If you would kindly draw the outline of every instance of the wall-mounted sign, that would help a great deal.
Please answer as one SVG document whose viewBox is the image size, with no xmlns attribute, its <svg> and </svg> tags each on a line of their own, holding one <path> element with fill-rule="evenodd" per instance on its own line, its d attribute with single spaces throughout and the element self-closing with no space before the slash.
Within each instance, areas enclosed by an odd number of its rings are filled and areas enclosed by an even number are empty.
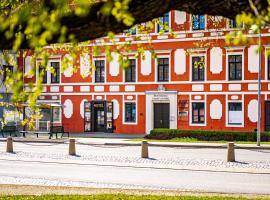
<svg viewBox="0 0 270 200">
<path fill-rule="evenodd" d="M 169 97 L 168 94 L 160 93 L 156 94 L 155 93 L 152 100 L 155 101 L 169 101 Z"/>
<path fill-rule="evenodd" d="M 178 114 L 179 118 L 180 117 L 188 116 L 188 111 L 180 111 Z"/>
</svg>

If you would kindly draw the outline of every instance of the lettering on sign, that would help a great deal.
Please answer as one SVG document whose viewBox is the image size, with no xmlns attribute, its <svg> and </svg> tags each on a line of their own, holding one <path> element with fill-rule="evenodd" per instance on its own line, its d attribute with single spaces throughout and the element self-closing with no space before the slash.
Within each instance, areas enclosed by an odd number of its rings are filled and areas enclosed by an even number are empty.
<svg viewBox="0 0 270 200">
<path fill-rule="evenodd" d="M 154 94 L 153 101 L 169 101 L 169 98 L 167 94 Z"/>
</svg>

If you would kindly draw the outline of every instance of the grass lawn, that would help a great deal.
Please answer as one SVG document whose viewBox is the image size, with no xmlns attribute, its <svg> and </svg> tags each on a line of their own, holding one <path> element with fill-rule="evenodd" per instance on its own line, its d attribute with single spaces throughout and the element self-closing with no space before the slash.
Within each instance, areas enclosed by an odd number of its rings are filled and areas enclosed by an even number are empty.
<svg viewBox="0 0 270 200">
<path fill-rule="evenodd" d="M 43 200 L 43 199 L 47 200 L 51 199 L 56 200 L 74 200 L 72 199 L 81 200 L 226 200 L 233 199 L 242 200 L 246 200 L 249 198 L 242 198 L 236 197 L 238 198 L 226 197 L 219 197 L 215 196 L 211 197 L 202 196 L 198 197 L 192 196 L 168 196 L 148 195 L 135 195 L 115 194 L 102 194 L 98 195 L 51 195 L 31 196 L 0 196 L 0 200 Z M 258 199 L 270 200 L 270 198 L 258 198 Z"/>
<path fill-rule="evenodd" d="M 176 142 L 193 143 L 228 143 L 228 141 L 204 141 L 198 140 L 195 138 L 175 138 L 168 140 L 158 140 L 148 139 L 140 138 L 136 138 L 134 139 L 130 139 L 127 141 L 141 141 L 146 140 L 150 142 Z M 256 144 L 256 142 L 242 141 L 235 141 L 235 143 L 240 144 Z M 270 142 L 261 142 L 261 144 L 270 144 Z"/>
</svg>

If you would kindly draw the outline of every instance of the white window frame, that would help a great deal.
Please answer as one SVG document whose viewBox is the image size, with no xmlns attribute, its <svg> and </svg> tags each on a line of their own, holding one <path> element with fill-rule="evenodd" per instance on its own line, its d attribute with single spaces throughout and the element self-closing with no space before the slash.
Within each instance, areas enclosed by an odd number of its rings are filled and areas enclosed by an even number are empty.
<svg viewBox="0 0 270 200">
<path fill-rule="evenodd" d="M 164 34 L 169 34 L 171 27 L 171 21 L 172 19 L 171 14 L 171 10 L 169 13 L 169 21 L 168 28 L 169 28 L 168 32 L 164 32 Z M 155 28 L 155 33 L 158 34 L 159 34 L 158 29 L 158 23 L 156 23 Z M 163 17 L 162 15 L 161 17 Z"/>
<path fill-rule="evenodd" d="M 92 83 L 98 84 L 102 84 L 101 85 L 106 83 L 107 81 L 107 65 L 106 58 L 93 58 L 93 66 L 95 66 L 95 61 L 102 61 L 103 59 L 104 63 L 104 82 L 100 82 L 96 83 L 95 80 L 95 70 L 96 69 L 92 68 Z"/>
<path fill-rule="evenodd" d="M 137 103 L 138 99 L 136 95 L 136 100 L 125 100 L 124 97 L 125 99 L 125 95 L 123 95 L 123 100 L 122 103 L 123 101 L 122 108 L 122 123 L 125 125 L 137 125 L 138 123 L 138 101 Z M 126 122 L 125 119 L 125 103 L 135 103 L 136 109 L 136 113 L 135 122 Z"/>
<path fill-rule="evenodd" d="M 205 53 L 201 53 L 197 54 L 195 53 L 191 53 L 189 57 L 191 58 L 189 58 L 190 60 L 190 75 L 189 80 L 193 83 L 205 83 L 207 80 L 207 54 Z M 193 57 L 200 57 L 203 56 L 205 60 L 205 64 L 204 75 L 204 81 L 193 81 L 192 78 L 193 73 L 192 60 Z"/>
<path fill-rule="evenodd" d="M 61 59 L 49 59 L 48 64 L 49 65 L 45 68 L 46 72 L 47 79 L 47 83 L 42 83 L 42 85 L 60 85 L 62 82 L 62 71 L 61 67 L 62 69 Z M 59 83 L 51 83 L 51 74 L 50 70 L 46 70 L 46 68 L 51 67 L 51 63 L 53 62 L 59 62 Z M 38 80 L 39 74 L 39 67 L 38 67 L 40 62 L 41 62 L 40 60 L 36 60 L 36 81 Z"/>
<path fill-rule="evenodd" d="M 203 15 L 205 16 L 205 26 L 203 30 L 193 30 L 193 23 L 192 18 L 193 14 L 190 14 L 190 23 L 189 21 L 190 27 L 190 31 L 195 32 L 202 32 L 207 30 L 207 15 Z"/>
<path fill-rule="evenodd" d="M 157 58 L 155 60 L 155 82 L 158 83 L 163 84 L 161 83 L 167 84 L 165 83 L 170 83 L 171 81 L 171 54 L 169 55 L 157 55 Z M 169 62 L 168 60 L 169 66 L 169 72 L 168 70 L 169 77 L 168 81 L 158 81 L 158 59 L 161 58 L 168 58 Z"/>
<path fill-rule="evenodd" d="M 189 126 L 206 126 L 207 122 L 207 108 L 206 99 L 204 100 L 192 100 L 190 101 L 189 106 Z M 205 116 L 204 116 L 205 118 L 204 123 L 193 123 L 192 120 L 192 103 L 204 103 L 204 110 Z M 191 97 L 189 98 L 191 99 Z M 204 97 L 205 99 L 205 96 Z"/>
<path fill-rule="evenodd" d="M 128 57 L 128 59 L 134 59 L 135 61 L 136 67 L 135 65 L 136 71 L 135 78 L 135 82 L 126 82 L 125 77 L 125 71 L 123 68 L 123 81 L 122 82 L 126 84 L 134 84 L 138 82 L 138 59 L 134 56 L 130 56 L 132 57 Z"/>
<path fill-rule="evenodd" d="M 245 69 L 244 56 L 244 51 L 234 52 L 230 52 L 226 51 L 226 81 L 230 82 L 228 83 L 241 82 L 245 80 L 244 67 Z M 232 55 L 242 55 L 242 80 L 229 80 L 229 56 Z"/>
<path fill-rule="evenodd" d="M 228 96 L 227 98 L 226 105 L 226 127 L 244 127 L 245 120 L 244 116 L 245 118 L 244 109 L 244 101 L 242 100 L 228 100 Z M 242 115 L 243 121 L 241 125 L 239 124 L 240 125 L 234 124 L 229 124 L 229 103 L 242 103 Z M 243 96 L 242 97 L 243 99 Z"/>
<path fill-rule="evenodd" d="M 55 108 L 57 108 L 61 111 L 60 112 L 59 116 L 60 115 L 59 117 L 59 121 L 53 121 L 53 123 L 61 123 L 62 121 L 62 108 L 58 107 Z M 52 110 L 54 109 L 53 107 Z M 52 118 L 52 120 L 53 120 L 53 119 Z"/>
</svg>

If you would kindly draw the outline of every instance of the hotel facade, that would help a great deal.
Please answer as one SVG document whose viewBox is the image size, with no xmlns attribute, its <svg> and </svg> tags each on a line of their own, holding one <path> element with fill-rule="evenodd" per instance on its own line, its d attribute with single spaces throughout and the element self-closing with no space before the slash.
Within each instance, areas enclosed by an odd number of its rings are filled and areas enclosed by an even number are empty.
<svg viewBox="0 0 270 200">
<path fill-rule="evenodd" d="M 161 26 L 157 23 L 151 33 L 146 35 L 139 34 L 137 29 L 131 30 L 132 34 L 122 34 L 115 37 L 116 44 L 122 44 L 130 41 L 130 51 L 125 53 L 129 58 L 129 68 L 123 70 L 118 61 L 118 54 L 112 53 L 112 61 L 107 60 L 104 52 L 94 57 L 92 53 L 86 54 L 78 54 L 76 60 L 73 60 L 73 67 L 79 69 L 74 71 L 70 67 L 61 72 L 61 63 L 64 57 L 69 55 L 60 51 L 55 55 L 51 55 L 49 65 L 55 69 L 56 75 L 46 72 L 43 81 L 43 93 L 39 98 L 39 102 L 50 103 L 58 103 L 63 105 L 63 109 L 55 108 L 54 113 L 54 123 L 62 124 L 68 132 L 101 132 L 139 134 L 143 133 L 148 134 L 153 128 L 165 128 L 189 130 L 207 130 L 252 131 L 256 129 L 258 118 L 258 102 L 257 98 L 258 86 L 259 55 L 256 51 L 258 47 L 255 42 L 248 45 L 229 45 L 225 43 L 225 35 L 236 29 L 234 21 L 217 17 L 193 15 L 178 11 L 172 11 L 160 18 L 162 23 L 167 23 L 173 34 L 167 32 L 160 34 Z M 261 130 L 270 132 L 270 60 L 266 55 L 270 42 L 270 29 L 265 29 L 262 34 L 262 40 L 263 46 L 261 60 L 262 83 L 261 88 Z M 32 53 L 28 52 L 27 56 L 19 60 L 19 64 L 23 66 L 25 73 L 31 69 Z M 84 47 L 92 50 L 93 46 L 100 47 L 106 45 L 114 45 L 106 38 L 96 39 L 92 45 Z M 36 76 L 25 77 L 25 87 L 26 91 L 29 82 L 35 82 L 35 77 L 38 77 L 39 70 L 37 69 Z M 144 47 L 144 58 L 137 55 L 138 44 Z M 257 39 L 258 35 L 249 33 L 249 38 Z M 96 68 L 91 68 L 90 63 L 94 64 Z M 152 56 L 154 50 L 156 57 Z"/>
</svg>

